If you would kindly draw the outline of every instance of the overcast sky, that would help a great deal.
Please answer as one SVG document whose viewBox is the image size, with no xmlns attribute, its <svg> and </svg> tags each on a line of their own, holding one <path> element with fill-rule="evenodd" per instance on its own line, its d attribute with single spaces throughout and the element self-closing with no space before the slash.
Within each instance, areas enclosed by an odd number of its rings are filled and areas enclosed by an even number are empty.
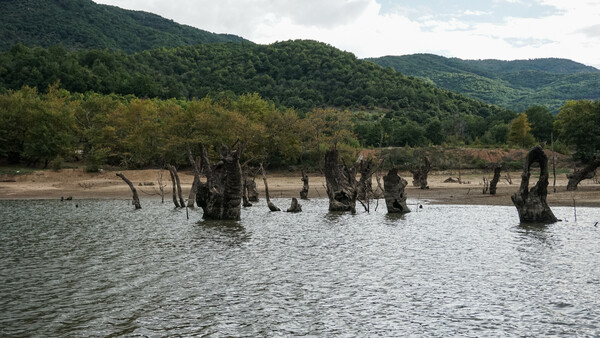
<svg viewBox="0 0 600 338">
<path fill-rule="evenodd" d="M 293 39 L 311 39 L 328 43 L 336 47 L 354 53 L 358 58 L 419 53 L 428 53 L 466 59 L 486 59 L 490 58 L 507 60 L 551 57 L 568 58 L 600 69 L 600 0 L 167 0 L 93 0 L 97 3 L 114 5 L 122 8 L 148 11 L 187 25 L 213 32 L 235 34 L 257 43 L 263 44 Z"/>
</svg>

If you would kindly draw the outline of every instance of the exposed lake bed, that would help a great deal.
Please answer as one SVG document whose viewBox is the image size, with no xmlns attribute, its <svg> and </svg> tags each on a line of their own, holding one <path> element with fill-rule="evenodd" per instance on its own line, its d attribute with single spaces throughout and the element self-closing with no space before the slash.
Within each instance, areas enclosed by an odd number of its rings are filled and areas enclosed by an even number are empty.
<svg viewBox="0 0 600 338">
<path fill-rule="evenodd" d="M 515 208 L 504 206 L 429 205 L 416 209 L 417 200 L 408 200 L 413 212 L 402 216 L 387 215 L 384 202 L 367 214 L 360 209 L 356 215 L 327 212 L 327 199 L 302 200 L 303 213 L 269 212 L 264 200 L 243 210 L 240 222 L 202 221 L 200 209 L 191 209 L 189 221 L 184 210 L 156 200 L 144 201 L 143 209 L 135 211 L 126 200 L 83 200 L 64 202 L 54 200 L 0 201 L 1 236 L 0 319 L 2 335 L 88 336 L 129 334 L 140 335 L 218 335 L 227 336 L 286 335 L 528 335 L 599 334 L 600 300 L 597 296 L 600 285 L 600 229 L 595 223 L 600 220 L 600 208 L 577 207 L 577 222 L 572 207 L 552 207 L 560 222 L 544 226 L 520 226 Z M 279 207 L 287 207 L 290 199 L 272 199 Z"/>
</svg>

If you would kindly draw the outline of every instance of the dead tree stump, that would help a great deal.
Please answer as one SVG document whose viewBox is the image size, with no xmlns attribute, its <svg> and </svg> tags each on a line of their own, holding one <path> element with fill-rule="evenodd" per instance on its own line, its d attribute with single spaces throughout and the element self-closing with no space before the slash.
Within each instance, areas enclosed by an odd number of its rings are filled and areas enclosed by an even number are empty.
<svg viewBox="0 0 600 338">
<path fill-rule="evenodd" d="M 301 179 L 303 183 L 303 187 L 301 191 L 300 192 L 300 198 L 306 200 L 308 199 L 309 183 L 309 178 L 305 173 L 303 169 L 302 171 L 302 177 Z"/>
<path fill-rule="evenodd" d="M 427 182 L 428 173 L 431 169 L 431 163 L 427 155 L 422 157 L 423 164 L 419 167 L 413 166 L 409 166 L 408 170 L 413 174 L 413 180 L 412 182 L 413 186 L 418 187 L 421 189 L 429 189 Z"/>
<path fill-rule="evenodd" d="M 389 170 L 387 175 L 383 177 L 384 185 L 384 195 L 388 212 L 389 213 L 406 213 L 411 212 L 407 205 L 406 202 L 407 197 L 405 193 L 405 189 L 408 184 L 408 182 L 398 175 L 398 171 L 395 167 Z"/>
<path fill-rule="evenodd" d="M 169 171 L 171 177 L 172 185 L 172 194 L 173 202 L 176 208 L 179 208 L 184 206 L 180 205 L 177 199 L 177 189 L 175 177 L 174 173 L 170 164 L 166 164 L 167 168 Z"/>
<path fill-rule="evenodd" d="M 552 212 L 546 201 L 549 174 L 548 169 L 548 159 L 544 152 L 542 147 L 538 145 L 529 152 L 526 159 L 523 172 L 521 176 L 521 184 L 519 189 L 511 198 L 518 211 L 519 216 L 521 223 L 552 223 L 558 221 Z M 533 163 L 539 163 L 540 169 L 540 176 L 538 181 L 534 187 L 529 190 L 529 183 L 531 172 L 531 167 Z"/>
<path fill-rule="evenodd" d="M 198 180 L 198 190 L 196 196 L 196 202 L 203 210 L 203 218 L 214 220 L 239 220 L 241 212 L 242 191 L 243 187 L 241 167 L 239 161 L 242 151 L 242 146 L 240 143 L 235 150 L 223 145 L 220 151 L 220 161 L 214 164 L 211 164 L 204 146 L 200 143 L 201 151 L 201 170 L 195 170 L 195 175 L 199 176 L 199 172 L 203 173 L 207 179 L 206 184 Z M 191 151 L 189 156 L 191 159 Z"/>
<path fill-rule="evenodd" d="M 135 207 L 135 209 L 141 209 L 141 206 L 137 192 L 137 191 L 131 181 L 127 178 L 121 173 L 117 173 L 116 176 L 120 177 L 130 188 L 132 192 L 133 196 L 133 203 Z"/>
<path fill-rule="evenodd" d="M 245 172 L 244 181 L 245 190 L 246 190 L 249 203 L 250 202 L 258 202 L 259 200 L 259 195 L 256 184 L 255 179 L 256 172 L 251 173 L 252 178 L 250 178 L 250 171 L 248 168 Z"/>
<path fill-rule="evenodd" d="M 242 170 L 243 174 L 243 186 L 242 195 L 243 201 L 242 203 L 243 207 L 248 207 L 252 206 L 252 203 L 249 202 L 248 193 L 248 188 L 247 183 L 249 179 L 248 178 L 248 173 L 247 169 L 244 169 Z"/>
<path fill-rule="evenodd" d="M 374 167 L 372 159 L 364 160 L 363 161 L 361 156 L 359 159 L 360 163 L 359 167 L 360 177 L 357 188 L 357 199 L 364 201 L 369 199 L 373 196 L 372 181 L 372 176 L 374 171 Z"/>
<path fill-rule="evenodd" d="M 297 213 L 302 211 L 301 205 L 299 204 L 297 199 L 296 198 L 292 198 L 291 204 L 290 208 L 287 209 L 287 212 Z"/>
<path fill-rule="evenodd" d="M 193 181 L 188 198 L 187 205 L 187 207 L 192 208 L 194 207 L 196 198 L 198 184 L 199 178 L 200 175 L 195 175 L 194 173 L 194 177 Z M 193 168 L 197 168 L 200 166 L 198 162 L 199 162 L 199 159 L 198 159 L 192 164 Z M 190 152 L 191 154 L 191 149 Z"/>
<path fill-rule="evenodd" d="M 494 174 L 492 179 L 490 182 L 489 187 L 489 191 L 490 195 L 496 195 L 497 185 L 501 177 L 501 172 L 502 166 L 498 164 L 497 164 L 493 166 Z"/>
<path fill-rule="evenodd" d="M 357 197 L 357 183 L 355 178 L 357 169 L 356 165 L 349 169 L 345 164 L 343 166 L 339 164 L 339 157 L 337 149 L 333 148 L 327 151 L 325 155 L 325 163 L 324 172 L 327 186 L 326 186 L 329 199 L 329 211 L 349 211 L 355 214 L 356 210 L 355 206 Z"/>
<path fill-rule="evenodd" d="M 577 187 L 580 182 L 585 179 L 590 179 L 594 178 L 596 169 L 600 166 L 600 158 L 596 158 L 590 162 L 582 169 L 576 170 L 572 173 L 567 175 L 568 180 L 567 189 L 569 191 L 573 191 L 577 190 Z"/>
<path fill-rule="evenodd" d="M 268 189 L 267 178 L 266 173 L 262 164 L 261 162 L 260 166 L 261 172 L 262 170 L 263 179 L 265 187 L 265 194 L 267 202 L 268 207 L 270 210 L 271 211 L 282 211 L 270 201 L 270 197 Z"/>
</svg>

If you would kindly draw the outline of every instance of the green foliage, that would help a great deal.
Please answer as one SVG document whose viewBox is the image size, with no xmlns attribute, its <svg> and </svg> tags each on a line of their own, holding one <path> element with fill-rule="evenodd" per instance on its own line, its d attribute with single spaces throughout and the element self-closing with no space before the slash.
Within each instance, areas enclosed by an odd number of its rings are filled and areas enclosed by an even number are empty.
<svg viewBox="0 0 600 338">
<path fill-rule="evenodd" d="M 49 88 L 49 93 L 43 96 L 38 95 L 37 90 L 27 87 L 15 92 L 11 91 L 7 94 L 0 96 L 0 134 L 5 141 L 0 154 L 7 158 L 9 162 L 17 163 L 24 158 L 28 163 L 35 164 L 42 161 L 45 168 L 50 161 L 59 155 L 67 155 L 72 148 L 74 131 L 74 117 L 73 113 L 76 108 L 76 103 L 68 101 L 68 92 L 58 89 L 57 84 Z"/>
<path fill-rule="evenodd" d="M 18 91 L 10 91 L 0 96 L 0 134 L 8 142 L 2 143 L 0 162 L 7 160 L 17 162 L 24 160 L 32 166 L 42 160 L 46 166 L 51 159 L 53 167 L 60 168 L 65 157 L 72 157 L 82 151 L 87 164 L 86 171 L 97 172 L 105 164 L 130 168 L 163 166 L 165 162 L 181 165 L 189 165 L 185 149 L 188 145 L 198 154 L 198 142 L 204 143 L 212 155 L 222 144 L 231 145 L 238 141 L 244 143 L 244 158 L 255 162 L 264 161 L 277 168 L 298 164 L 304 157 L 318 163 L 322 148 L 336 145 L 347 156 L 354 156 L 359 145 L 352 132 L 351 114 L 347 110 L 325 109 L 314 109 L 302 120 L 295 111 L 277 109 L 273 103 L 265 100 L 256 94 L 248 94 L 237 97 L 227 97 L 216 100 L 209 97 L 191 101 L 177 100 L 141 99 L 130 96 L 87 94 L 72 94 L 55 86 L 50 87 L 47 94 L 40 94 L 34 89 L 26 87 Z"/>
<path fill-rule="evenodd" d="M 494 125 L 489 129 L 485 133 L 482 142 L 486 144 L 505 144 L 507 143 L 510 130 L 509 129 L 509 125 L 505 123 L 499 123 Z"/>
<path fill-rule="evenodd" d="M 568 60 L 552 58 L 542 59 L 509 61 L 491 60 L 463 60 L 456 58 L 449 58 L 428 54 L 416 54 L 403 56 L 387 56 L 370 60 L 384 67 L 390 67 L 405 74 L 426 79 L 443 88 L 502 107 L 518 111 L 522 111 L 534 105 L 542 105 L 549 108 L 554 114 L 567 100 L 590 99 L 600 99 L 600 70 Z"/>
<path fill-rule="evenodd" d="M 527 148 L 533 146 L 535 142 L 534 136 L 530 133 L 531 127 L 528 121 L 526 113 L 522 113 L 509 124 L 509 130 L 508 143 L 512 145 L 518 146 L 523 148 Z"/>
<path fill-rule="evenodd" d="M 29 48 L 19 45 L 0 55 L 0 62 L 6 70 L 0 74 L 0 86 L 16 90 L 26 85 L 44 88 L 58 80 L 62 87 L 72 92 L 87 93 L 91 91 L 103 94 L 82 94 L 90 97 L 82 101 L 82 105 L 96 106 L 100 111 L 113 110 L 120 100 L 110 95 L 132 95 L 143 98 L 175 99 L 192 101 L 210 96 L 216 101 L 240 98 L 236 105 L 224 109 L 236 111 L 247 121 L 267 122 L 268 116 L 274 109 L 285 111 L 287 107 L 293 108 L 302 116 L 315 109 L 334 106 L 336 110 L 362 111 L 361 117 L 352 116 L 358 139 L 363 146 L 440 144 L 447 141 L 466 144 L 482 138 L 487 129 L 500 121 L 509 122 L 515 113 L 439 89 L 418 79 L 404 76 L 390 69 L 384 69 L 370 62 L 359 60 L 353 55 L 315 41 L 288 41 L 270 45 L 226 44 L 201 45 L 168 49 L 163 48 L 132 54 L 107 50 L 84 50 L 69 52 L 61 47 L 43 48 Z M 96 128 L 104 123 L 89 114 L 90 109 L 84 109 L 77 120 L 85 138 L 111 137 L 111 129 Z M 261 102 L 262 106 L 254 106 L 257 97 L 265 98 L 269 103 Z M 101 147 L 114 147 L 109 141 Z M 285 119 L 294 118 L 289 113 Z M 169 146 L 182 148 L 181 144 Z M 127 121 L 124 116 L 115 116 Z M 288 162 L 293 159 L 280 159 Z"/>
<path fill-rule="evenodd" d="M 171 47 L 207 43 L 248 42 L 241 37 L 224 34 L 215 34 L 188 26 L 179 24 L 151 13 L 127 10 L 111 6 L 96 4 L 89 0 L 22 0 L 0 1 L 0 50 L 7 50 L 18 42 L 28 46 L 42 46 L 47 47 L 60 44 L 69 50 L 87 48 L 122 50 L 126 52 L 135 52 L 158 47 Z"/>
<path fill-rule="evenodd" d="M 63 168 L 64 164 L 64 159 L 62 156 L 58 155 L 52 160 L 51 165 L 51 166 L 54 171 L 58 171 Z"/>
<path fill-rule="evenodd" d="M 600 101 L 580 100 L 582 101 L 568 101 L 561 109 L 554 122 L 554 129 L 556 134 L 556 138 L 565 143 L 576 147 L 576 151 L 574 155 L 575 159 L 581 160 L 585 162 L 589 161 L 597 155 L 600 149 Z"/>
<path fill-rule="evenodd" d="M 553 129 L 554 116 L 550 113 L 549 109 L 543 106 L 536 105 L 538 106 L 533 106 L 524 111 L 527 116 L 527 119 L 531 126 L 531 132 L 535 138 L 539 142 L 544 142 L 551 143 L 551 136 Z"/>
</svg>

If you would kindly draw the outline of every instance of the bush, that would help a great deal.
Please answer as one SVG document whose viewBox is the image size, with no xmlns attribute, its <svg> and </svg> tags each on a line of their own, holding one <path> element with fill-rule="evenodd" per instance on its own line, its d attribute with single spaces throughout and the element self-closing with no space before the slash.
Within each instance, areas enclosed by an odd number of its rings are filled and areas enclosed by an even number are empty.
<svg viewBox="0 0 600 338">
<path fill-rule="evenodd" d="M 58 171 L 63 168 L 64 164 L 64 160 L 62 156 L 58 155 L 52 160 L 51 165 L 51 166 L 54 171 Z"/>
</svg>

